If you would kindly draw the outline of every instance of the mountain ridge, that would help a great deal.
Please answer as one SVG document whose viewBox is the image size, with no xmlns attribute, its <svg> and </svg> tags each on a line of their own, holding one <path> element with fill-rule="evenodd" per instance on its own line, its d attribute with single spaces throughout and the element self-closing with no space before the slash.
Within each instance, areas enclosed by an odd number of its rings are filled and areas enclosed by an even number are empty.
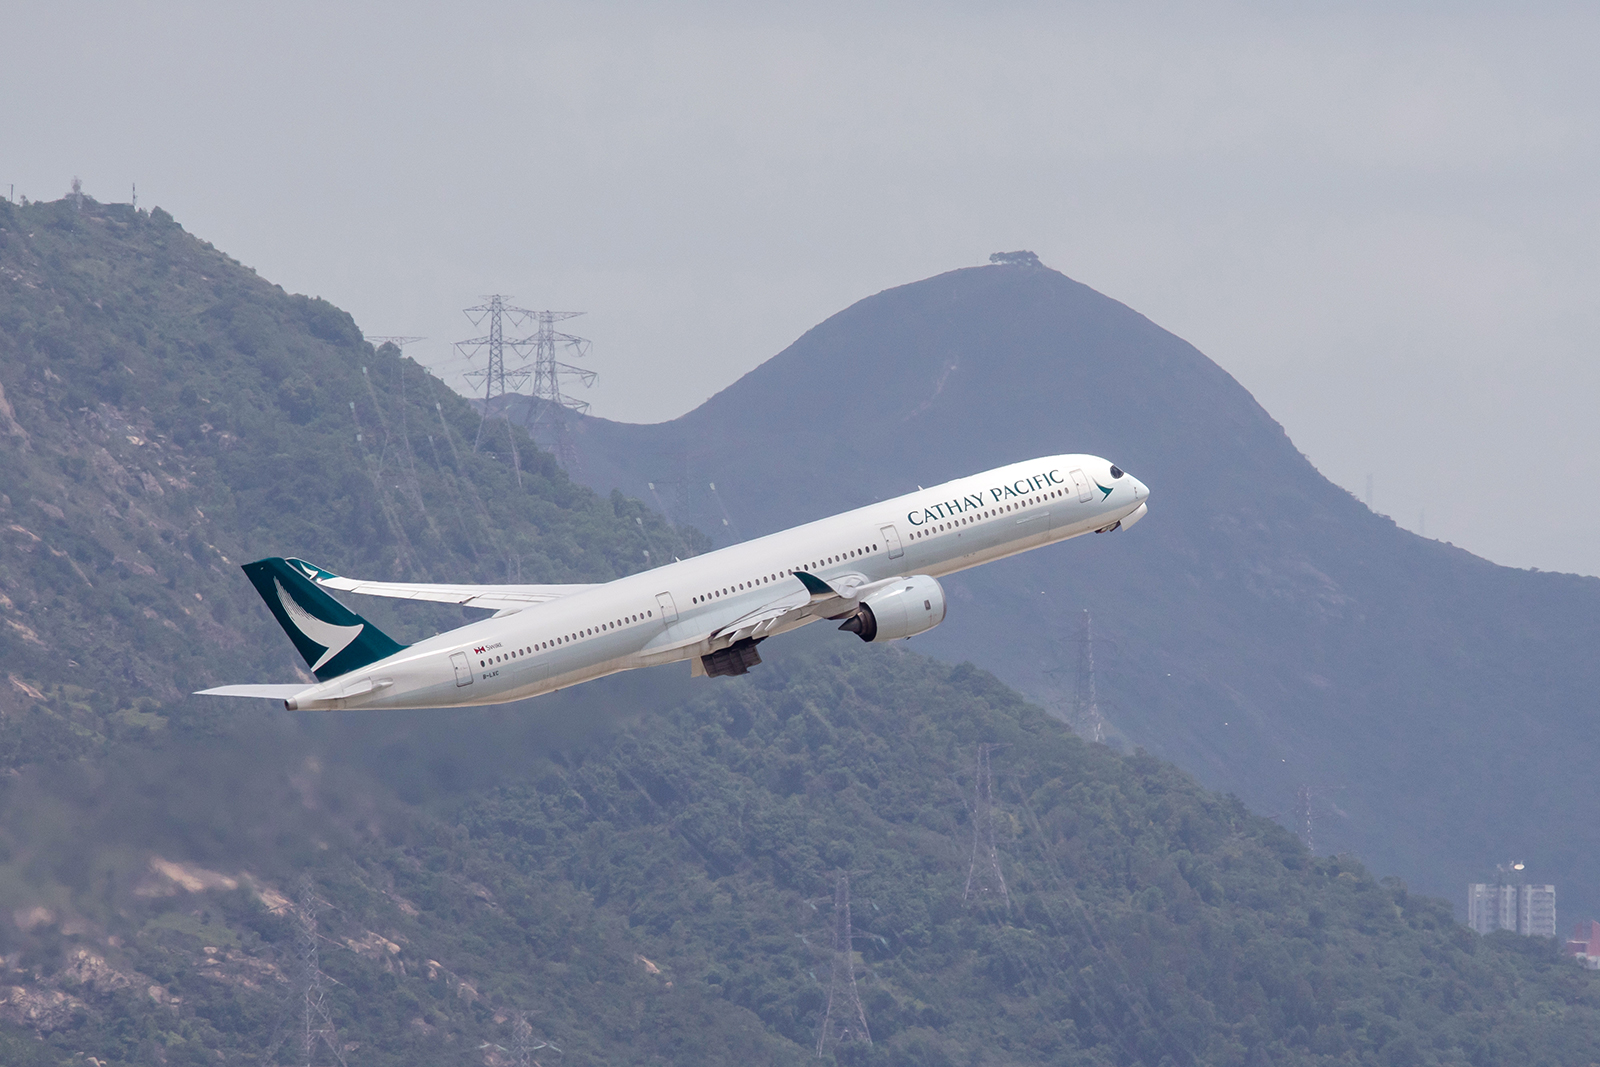
<svg viewBox="0 0 1600 1067">
<path fill-rule="evenodd" d="M 1600 907 L 1600 838 L 1581 815 L 1600 795 L 1579 769 L 1600 752 L 1584 735 L 1600 679 L 1588 650 L 1600 643 L 1600 578 L 1511 570 L 1405 531 L 1323 477 L 1240 384 L 1196 349 L 1131 309 L 1053 271 L 1001 265 L 960 269 L 867 297 L 808 331 L 786 349 L 679 419 L 640 427 L 566 415 L 586 483 L 650 499 L 652 482 L 668 516 L 717 532 L 722 544 L 1029 456 L 1081 450 L 1109 457 L 1151 486 L 1150 517 L 1135 530 L 1037 552 L 950 578 L 951 615 L 918 646 L 948 661 L 972 658 L 1069 720 L 1074 713 L 1076 649 L 1084 608 L 1093 611 L 1104 714 L 1123 736 L 1246 798 L 1257 810 L 1291 810 L 1309 788 L 1326 848 L 1347 849 L 1453 900 L 1507 854 L 1523 858 L 1582 912 Z M 1485 782 L 1514 782 L 1497 798 Z"/>
<path fill-rule="evenodd" d="M 572 1065 L 815 1063 L 837 872 L 852 870 L 857 977 L 874 1043 L 826 1049 L 821 1061 L 855 1065 L 1216 1063 L 1237 1064 L 1588 1062 L 1600 1057 L 1600 981 L 1535 938 L 1479 937 L 1452 922 L 1449 908 L 1347 858 L 1314 858 L 1292 834 L 1158 759 L 1084 742 L 987 672 L 815 628 L 769 645 L 762 669 L 740 679 L 691 679 L 682 666 L 622 674 L 518 705 L 436 712 L 320 714 L 187 697 L 194 684 L 289 675 L 294 655 L 233 563 L 291 549 L 372 576 L 605 580 L 705 543 L 620 493 L 592 494 L 500 424 L 487 424 L 482 454 L 464 447 L 479 419 L 394 348 L 372 348 L 333 304 L 283 293 L 158 214 L 84 201 L 0 208 L 0 374 L 22 435 L 0 435 L 0 841 L 0 1060 L 21 1067 L 306 1063 L 293 1037 L 307 893 L 331 1017 L 351 1066 L 411 1067 L 461 1061 L 505 1067 L 517 1012 Z M 991 743 L 995 846 L 1010 905 L 967 901 L 978 746 Z M 457 624 L 450 609 L 362 603 L 363 612 L 397 635 Z"/>
</svg>

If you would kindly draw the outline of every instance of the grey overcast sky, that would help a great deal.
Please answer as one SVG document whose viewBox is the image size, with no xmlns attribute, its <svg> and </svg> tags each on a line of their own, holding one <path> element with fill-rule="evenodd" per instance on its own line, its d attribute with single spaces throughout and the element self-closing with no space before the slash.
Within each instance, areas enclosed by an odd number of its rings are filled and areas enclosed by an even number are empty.
<svg viewBox="0 0 1600 1067">
<path fill-rule="evenodd" d="M 495 291 L 526 307 L 586 310 L 570 327 L 594 340 L 595 413 L 648 422 L 677 416 L 775 353 L 820 319 L 873 292 L 1022 247 L 1188 339 L 1246 384 L 1324 474 L 1372 502 L 1402 524 L 1508 564 L 1600 574 L 1600 305 L 1599 6 L 1592 4 L 1174 4 L 148 3 L 11 4 L 0 17 L 0 191 L 54 200 L 76 175 L 95 198 L 165 206 L 183 225 L 290 290 L 324 296 L 351 311 L 368 334 L 426 334 L 409 352 L 461 384 L 449 344 L 475 332 L 458 310 Z"/>
</svg>

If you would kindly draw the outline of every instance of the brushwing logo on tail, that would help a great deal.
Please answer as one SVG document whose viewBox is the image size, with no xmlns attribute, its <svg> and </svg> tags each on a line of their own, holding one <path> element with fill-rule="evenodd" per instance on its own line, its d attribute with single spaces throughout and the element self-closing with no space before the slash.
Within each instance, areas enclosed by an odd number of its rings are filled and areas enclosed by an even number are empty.
<svg viewBox="0 0 1600 1067">
<path fill-rule="evenodd" d="M 326 622 L 311 615 L 293 599 L 278 580 L 274 579 L 276 592 L 287 617 L 304 636 L 325 649 L 323 654 L 312 667 L 314 673 L 357 638 L 364 628 L 364 622 L 353 625 L 338 625 Z"/>
</svg>

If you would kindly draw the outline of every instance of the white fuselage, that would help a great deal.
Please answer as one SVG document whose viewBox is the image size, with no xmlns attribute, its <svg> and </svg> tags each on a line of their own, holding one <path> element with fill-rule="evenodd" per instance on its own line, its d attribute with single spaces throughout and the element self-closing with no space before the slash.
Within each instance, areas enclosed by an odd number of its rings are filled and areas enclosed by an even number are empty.
<svg viewBox="0 0 1600 1067">
<path fill-rule="evenodd" d="M 1147 489 L 1130 475 L 1112 476 L 1110 462 L 1090 455 L 1060 455 L 1005 466 L 643 572 L 510 614 L 498 615 L 428 638 L 367 667 L 309 688 L 288 702 L 291 709 L 438 708 L 508 702 L 546 693 L 620 671 L 705 656 L 728 644 L 725 626 L 803 587 L 794 572 L 802 570 L 827 582 L 846 576 L 872 581 L 919 574 L 938 577 L 1143 516 Z M 813 615 L 766 631 L 775 634 L 816 620 Z"/>
</svg>

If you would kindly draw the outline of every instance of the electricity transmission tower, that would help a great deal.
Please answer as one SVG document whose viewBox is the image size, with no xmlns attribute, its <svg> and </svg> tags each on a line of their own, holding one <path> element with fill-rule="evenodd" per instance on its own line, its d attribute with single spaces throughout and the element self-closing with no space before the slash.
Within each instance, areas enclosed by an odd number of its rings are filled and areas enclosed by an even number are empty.
<svg viewBox="0 0 1600 1067">
<path fill-rule="evenodd" d="M 1078 651 L 1074 708 L 1074 727 L 1090 740 L 1098 742 L 1105 742 L 1106 723 L 1099 707 L 1096 689 L 1093 647 L 1092 617 L 1088 609 L 1084 609 L 1082 629 L 1078 641 Z"/>
<path fill-rule="evenodd" d="M 554 330 L 554 323 L 584 314 L 580 312 L 543 310 L 533 314 L 538 324 L 535 334 L 529 340 L 533 353 L 531 396 L 537 400 L 532 417 L 523 424 L 531 437 L 549 447 L 561 464 L 569 470 L 577 463 L 576 451 L 568 435 L 564 409 L 581 414 L 589 410 L 589 404 L 563 391 L 563 380 L 577 380 L 586 388 L 591 387 L 597 376 L 597 372 L 565 362 L 560 357 L 585 358 L 592 347 L 589 340 Z"/>
<path fill-rule="evenodd" d="M 853 935 L 850 913 L 848 873 L 840 873 L 836 883 L 834 910 L 834 937 L 828 999 L 817 1046 L 816 1056 L 821 1059 L 828 1047 L 851 1043 L 872 1043 L 855 979 L 853 963 Z"/>
<path fill-rule="evenodd" d="M 317 913 L 324 904 L 315 894 L 309 878 L 303 878 L 300 884 L 295 912 L 296 924 L 296 944 L 299 966 L 298 983 L 301 991 L 303 1022 L 301 1033 L 301 1052 L 304 1067 L 317 1067 L 319 1046 L 324 1046 L 341 1067 L 347 1067 L 326 1002 L 318 954 Z"/>
<path fill-rule="evenodd" d="M 535 315 L 531 310 L 507 306 L 502 294 L 488 295 L 486 304 L 463 310 L 475 327 L 487 323 L 487 334 L 458 342 L 454 346 L 462 356 L 470 360 L 487 350 L 487 364 L 483 369 L 468 372 L 462 376 L 475 386 L 481 382 L 484 400 L 477 439 L 474 443 L 474 452 L 481 442 L 484 422 L 495 412 L 495 399 L 522 390 L 532 375 L 532 370 L 526 363 L 525 349 L 533 342 L 531 338 L 505 338 L 506 319 L 515 329 Z M 505 365 L 505 353 L 509 348 L 518 364 L 508 371 Z M 503 410 L 506 401 L 502 399 L 500 405 Z"/>
<path fill-rule="evenodd" d="M 1295 819 L 1308 851 L 1315 853 L 1313 818 L 1313 791 L 1309 785 L 1301 785 L 1297 790 L 1296 796 Z"/>
<path fill-rule="evenodd" d="M 1328 821 L 1338 817 L 1347 817 L 1333 800 L 1334 796 L 1343 790 L 1343 786 L 1314 785 L 1307 783 L 1297 787 L 1292 813 L 1294 830 L 1302 839 L 1308 851 L 1315 853 L 1315 833 L 1320 808 L 1325 838 Z"/>
<path fill-rule="evenodd" d="M 995 838 L 995 815 L 989 754 L 1000 746 L 982 743 L 977 748 L 972 819 L 973 836 L 971 858 L 963 901 L 999 899 L 1009 911 L 1009 895 L 1001 869 Z"/>
<path fill-rule="evenodd" d="M 534 1039 L 532 1028 L 525 1012 L 517 1012 L 513 1021 L 512 1047 L 510 1051 L 512 1067 L 543 1067 L 533 1056 L 533 1052 L 548 1048 L 560 1054 L 561 1050 L 550 1042 Z"/>
</svg>

